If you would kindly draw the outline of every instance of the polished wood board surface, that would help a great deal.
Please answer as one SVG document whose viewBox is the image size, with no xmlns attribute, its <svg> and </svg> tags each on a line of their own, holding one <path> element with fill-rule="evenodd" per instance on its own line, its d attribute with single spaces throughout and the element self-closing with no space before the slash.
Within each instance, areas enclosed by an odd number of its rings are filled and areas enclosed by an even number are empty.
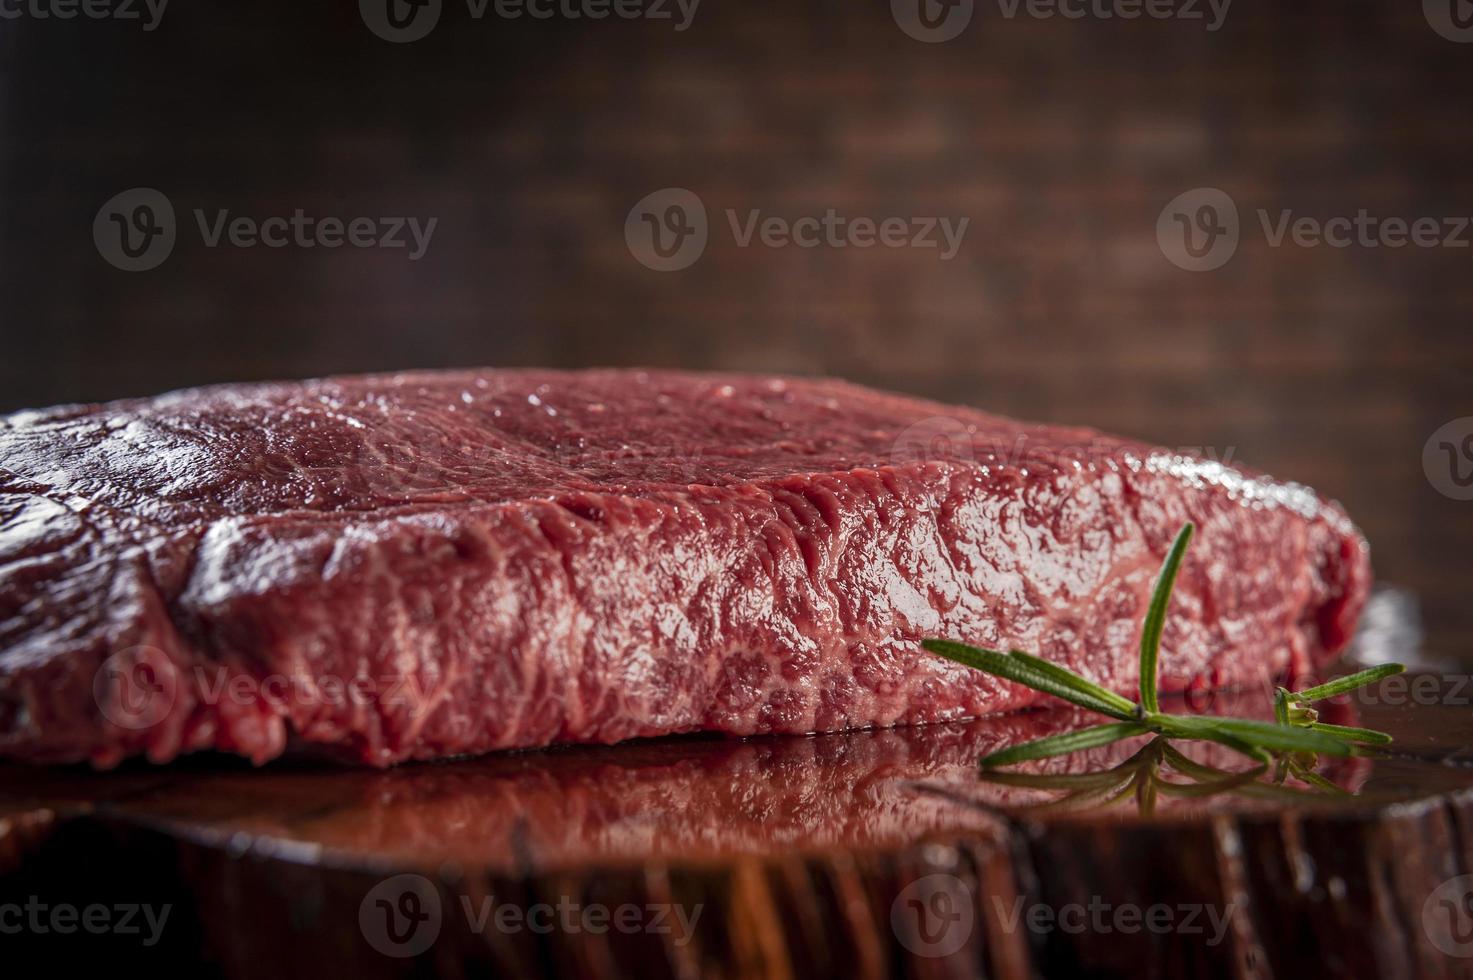
<svg viewBox="0 0 1473 980">
<path fill-rule="evenodd" d="M 1470 962 L 1437 946 L 1473 952 L 1473 926 L 1460 885 L 1423 915 L 1435 892 L 1473 866 L 1473 772 L 1464 767 L 1473 717 L 1452 707 L 1419 706 L 1364 710 L 1364 720 L 1400 730 L 1399 755 L 1332 766 L 1327 772 L 1360 795 L 1285 805 L 1230 794 L 1164 803 L 1147 819 L 1125 804 L 1060 812 L 1035 809 L 1051 792 L 980 782 L 973 761 L 991 747 L 1082 723 L 1074 713 L 1022 715 L 958 725 L 789 739 L 685 740 L 492 757 L 379 772 L 294 766 L 247 770 L 215 758 L 170 768 L 101 772 L 0 769 L 0 903 L 171 907 L 159 935 L 45 931 L 4 937 L 64 961 L 131 959 L 242 976 L 306 976 L 350 965 L 356 975 L 453 974 L 479 963 L 505 975 L 958 975 L 1152 975 L 1277 976 L 1318 964 L 1354 976 L 1463 976 Z M 1054 762 L 1047 770 L 1078 775 L 1108 770 L 1140 747 L 1137 741 Z M 1191 756 L 1232 767 L 1223 752 L 1197 747 Z M 1164 907 L 1162 932 L 1133 917 Z M 423 951 L 411 939 L 428 932 L 431 914 L 437 935 Z"/>
<path fill-rule="evenodd" d="M 1391 679 L 1333 711 L 1398 737 L 1385 758 L 1338 760 L 1320 769 L 1345 795 L 1262 778 L 1203 793 L 1146 738 L 1018 768 L 1033 779 L 981 779 L 975 760 L 1000 746 L 1092 723 L 1074 711 L 1024 713 L 962 724 L 796 738 L 680 739 L 513 754 L 369 772 L 293 761 L 256 769 L 217 756 L 109 772 L 0 766 L 0 947 L 66 967 L 134 965 L 234 977 L 469 975 L 672 976 L 1310 976 L 1473 976 L 1473 825 L 1473 694 L 1461 677 L 1424 674 Z M 1265 717 L 1267 692 L 1223 694 L 1175 709 Z M 1246 765 L 1226 749 L 1178 744 L 1191 763 L 1238 773 Z M 1111 788 L 1128 776 L 1136 782 L 1104 806 L 1102 793 L 1061 806 L 1061 796 L 1089 779 Z"/>
</svg>

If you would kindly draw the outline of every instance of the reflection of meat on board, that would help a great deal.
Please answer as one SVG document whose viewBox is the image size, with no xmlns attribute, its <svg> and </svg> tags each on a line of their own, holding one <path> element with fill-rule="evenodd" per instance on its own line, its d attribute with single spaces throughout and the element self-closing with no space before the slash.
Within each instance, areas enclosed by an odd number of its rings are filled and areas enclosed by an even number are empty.
<svg viewBox="0 0 1473 980">
<path fill-rule="evenodd" d="M 1085 964 L 1112 976 L 1155 956 L 1161 976 L 1227 976 L 1257 946 L 1277 971 L 1307 966 L 1306 956 L 1344 956 L 1343 975 L 1394 975 L 1408 964 L 1433 977 L 1438 958 L 1418 931 L 1422 898 L 1449 876 L 1448 861 L 1472 861 L 1470 775 L 1427 764 L 1427 804 L 1388 806 L 1384 796 L 1293 812 L 1225 796 L 1141 822 L 1124 809 L 1045 817 L 1014 809 L 1037 794 L 979 785 L 973 763 L 983 753 L 1094 721 L 1078 712 L 1019 713 L 972 723 L 799 738 L 683 739 L 507 755 L 382 771 L 278 765 L 251 771 L 217 758 L 166 768 L 129 767 L 113 773 L 0 768 L 0 884 L 5 894 L 173 902 L 176 918 L 159 955 L 185 969 L 205 954 L 241 977 L 396 975 L 394 967 L 479 964 L 510 975 L 882 975 L 915 968 L 1010 977 L 1064 974 Z M 473 932 L 459 909 L 496 903 L 679 904 L 703 909 L 691 935 Z M 1207 946 L 1210 934 L 1094 933 L 1008 931 L 1018 899 L 1032 903 L 1235 907 L 1223 945 Z M 446 914 L 439 937 L 420 961 L 388 959 L 364 943 L 359 906 L 393 873 L 419 874 Z M 940 881 L 953 908 L 971 909 L 974 924 L 958 952 L 937 958 L 891 916 L 897 904 Z M 1401 713 L 1377 707 L 1359 721 L 1392 730 L 1410 746 L 1451 727 L 1446 712 Z M 82 936 L 63 946 L 29 935 L 19 939 L 61 963 L 124 962 L 137 953 Z M 1134 746 L 1121 743 L 1031 767 L 1082 773 L 1117 764 Z M 1269 704 L 1259 695 L 1224 694 L 1212 708 L 1240 716 L 1266 717 Z M 1242 764 L 1214 747 L 1188 745 L 1189 755 L 1224 767 Z M 1367 776 L 1355 765 L 1334 773 L 1346 786 Z"/>
</svg>

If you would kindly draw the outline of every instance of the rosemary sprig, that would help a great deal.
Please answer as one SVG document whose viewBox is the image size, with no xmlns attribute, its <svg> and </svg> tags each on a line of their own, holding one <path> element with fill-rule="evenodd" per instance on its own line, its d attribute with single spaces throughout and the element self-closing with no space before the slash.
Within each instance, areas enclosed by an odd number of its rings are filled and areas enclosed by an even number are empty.
<svg viewBox="0 0 1473 980">
<path fill-rule="evenodd" d="M 1134 796 L 1137 809 L 1144 816 L 1154 812 L 1158 797 L 1199 801 L 1226 794 L 1262 800 L 1302 803 L 1330 796 L 1347 796 L 1350 792 L 1287 756 L 1274 766 L 1275 772 L 1271 779 L 1268 765 L 1262 763 L 1242 772 L 1231 772 L 1193 761 L 1174 748 L 1165 736 L 1158 736 L 1123 762 L 1108 770 L 1089 773 L 1037 773 L 989 769 L 981 773 L 982 780 L 996 785 L 1033 790 L 1062 792 L 1063 796 L 1019 807 L 1031 815 L 1107 807 Z M 1299 788 L 1281 784 L 1291 774 L 1308 788 Z M 1187 783 L 1166 778 L 1167 771 L 1186 778 Z"/>
<path fill-rule="evenodd" d="M 1393 741 L 1391 736 L 1383 732 L 1362 728 L 1341 726 L 1316 722 L 1310 725 L 1310 730 L 1335 736 L 1353 742 L 1381 745 L 1388 744 Z"/>
<path fill-rule="evenodd" d="M 1359 688 L 1404 671 L 1405 667 L 1399 664 L 1385 664 L 1346 676 L 1324 684 L 1298 692 L 1286 692 L 1289 700 L 1302 704 L 1324 700 Z"/>
<path fill-rule="evenodd" d="M 927 640 L 922 644 L 929 650 L 954 661 L 1054 696 L 1074 704 L 1120 720 L 1136 719 L 1136 706 L 1125 698 L 1107 691 L 1090 681 L 1054 664 L 1048 672 L 1036 669 L 1030 661 L 1012 655 L 943 640 Z"/>
<path fill-rule="evenodd" d="M 1173 589 L 1195 529 L 1190 521 L 1178 533 L 1158 575 L 1143 625 L 1140 650 L 1139 702 L 1134 702 L 1059 665 L 1017 650 L 1005 653 L 946 640 L 925 640 L 922 645 L 928 651 L 1112 718 L 1113 722 L 1010 747 L 981 759 L 981 766 L 990 768 L 1096 748 L 1126 738 L 1153 733 L 1168 739 L 1210 741 L 1231 748 L 1266 766 L 1277 759 L 1280 770 L 1317 786 L 1320 781 L 1301 758 L 1322 755 L 1348 756 L 1366 751 L 1363 746 L 1389 744 L 1391 736 L 1377 731 L 1321 723 L 1315 710 L 1304 705 L 1343 694 L 1402 671 L 1403 665 L 1383 665 L 1298 692 L 1276 689 L 1274 723 L 1243 719 L 1161 713 L 1158 694 L 1160 646 Z M 1142 799 L 1154 803 L 1155 788 L 1144 787 Z"/>
<path fill-rule="evenodd" d="M 1107 745 L 1124 738 L 1149 733 L 1150 729 L 1133 722 L 1116 722 L 1082 729 L 1069 733 L 1040 739 L 1002 750 L 987 757 L 991 766 L 1009 765 L 1019 762 L 1055 756 Z"/>
<path fill-rule="evenodd" d="M 1153 713 L 1159 711 L 1157 688 L 1159 650 L 1168 608 L 1180 566 L 1195 529 L 1189 521 L 1178 534 L 1169 551 L 1157 580 L 1143 626 L 1140 650 L 1140 702 L 1145 711 Z"/>
</svg>

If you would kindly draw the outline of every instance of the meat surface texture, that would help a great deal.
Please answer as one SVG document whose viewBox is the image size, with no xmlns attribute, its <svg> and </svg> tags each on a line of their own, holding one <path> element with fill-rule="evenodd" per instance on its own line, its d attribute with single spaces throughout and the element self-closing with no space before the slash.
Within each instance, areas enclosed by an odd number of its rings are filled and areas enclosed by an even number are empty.
<svg viewBox="0 0 1473 980">
<path fill-rule="evenodd" d="M 0 419 L 0 754 L 25 760 L 111 764 L 140 753 L 157 762 L 209 748 L 264 761 L 296 748 L 377 764 L 570 742 L 602 743 L 682 732 L 797 733 L 952 720 L 1038 704 L 1038 694 L 926 655 L 917 642 L 931 636 L 1038 652 L 1125 694 L 1135 691 L 1139 626 L 1161 558 L 1186 520 L 1200 528 L 1180 576 L 1163 643 L 1163 691 L 1252 686 L 1320 666 L 1345 645 L 1370 586 L 1367 545 L 1339 508 L 1302 486 L 1084 429 L 1036 425 L 827 380 L 628 371 L 485 370 L 388 375 L 198 389 L 138 400 L 22 412 Z"/>
</svg>

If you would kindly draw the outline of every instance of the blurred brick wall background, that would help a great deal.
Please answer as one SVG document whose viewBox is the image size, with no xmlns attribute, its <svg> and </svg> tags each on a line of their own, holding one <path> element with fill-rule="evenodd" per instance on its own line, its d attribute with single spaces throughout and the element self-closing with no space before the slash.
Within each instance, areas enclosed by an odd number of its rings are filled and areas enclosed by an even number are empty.
<svg viewBox="0 0 1473 980">
<path fill-rule="evenodd" d="M 434 33 L 416 44 L 390 45 L 367 31 L 354 3 L 176 3 L 152 32 L 114 21 L 0 22 L 0 408 L 115 397 L 198 383 L 420 366 L 630 364 L 830 374 L 1036 419 L 1082 422 L 1178 446 L 1201 446 L 1340 497 L 1370 535 L 1381 575 L 1421 591 L 1441 650 L 1470 653 L 1473 504 L 1442 497 L 1423 474 L 1422 446 L 1440 424 L 1473 413 L 1473 249 L 1269 248 L 1253 211 L 1448 217 L 1473 215 L 1473 132 L 1468 105 L 1473 47 L 1439 37 L 1416 4 L 1237 1 L 1216 33 L 1199 21 L 1008 19 L 987 2 L 956 41 L 923 45 L 900 31 L 885 2 L 704 0 L 687 31 L 662 21 L 475 21 L 451 1 Z M 402 250 L 205 249 L 187 212 L 196 207 L 252 215 L 415 215 L 440 219 L 428 254 L 410 263 Z M 722 213 L 727 207 L 782 215 L 967 216 L 971 223 L 958 256 L 942 263 L 934 250 L 736 247 Z M 180 213 L 180 244 L 160 269 L 129 275 L 102 262 L 90 236 L 93 215 L 112 194 L 138 185 L 162 189 Z M 1243 213 L 1243 241 L 1234 259 L 1216 272 L 1188 273 L 1167 262 L 1155 240 L 1156 217 L 1174 195 L 1205 184 L 1227 190 Z M 643 195 L 670 185 L 695 190 L 711 214 L 711 245 L 691 269 L 663 275 L 640 266 L 624 245 L 624 216 Z"/>
</svg>

